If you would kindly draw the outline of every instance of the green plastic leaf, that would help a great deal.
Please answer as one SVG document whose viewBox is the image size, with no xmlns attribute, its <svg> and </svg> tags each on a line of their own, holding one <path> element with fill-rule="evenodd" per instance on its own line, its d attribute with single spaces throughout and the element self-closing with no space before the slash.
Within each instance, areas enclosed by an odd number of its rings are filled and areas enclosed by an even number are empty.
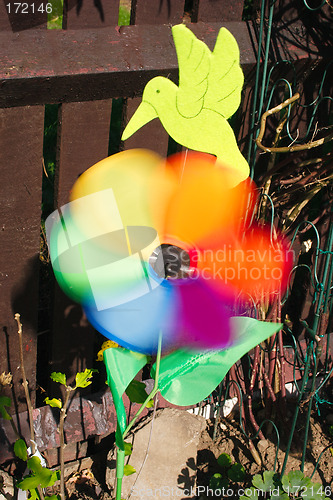
<svg viewBox="0 0 333 500">
<path fill-rule="evenodd" d="M 18 439 L 14 444 L 14 452 L 16 456 L 22 460 L 27 461 L 28 457 L 27 452 L 27 447 L 25 441 L 22 439 Z"/>
<path fill-rule="evenodd" d="M 230 319 L 232 333 L 234 341 L 232 346 L 226 349 L 217 351 L 196 352 L 183 350 L 178 350 L 163 358 L 160 363 L 159 390 L 165 399 L 175 405 L 186 406 L 196 404 L 210 395 L 223 379 L 229 370 L 240 358 L 257 345 L 279 331 L 282 325 L 277 323 L 262 322 L 252 318 L 242 317 L 235 317 Z M 155 364 L 152 369 L 152 376 L 155 377 Z"/>
<path fill-rule="evenodd" d="M 144 383 L 137 380 L 133 379 L 130 383 L 125 392 L 132 403 L 136 403 L 140 404 L 144 403 L 148 395 L 146 391 L 146 387 Z"/>
<path fill-rule="evenodd" d="M 245 471 L 243 466 L 239 463 L 234 463 L 231 467 L 227 472 L 227 474 L 230 480 L 234 482 L 243 482 L 245 479 Z"/>
<path fill-rule="evenodd" d="M 62 401 L 59 399 L 54 398 L 50 399 L 51 398 L 46 397 L 44 401 L 45 401 L 46 404 L 52 407 L 56 407 L 60 409 L 62 408 Z"/>
<path fill-rule="evenodd" d="M 231 33 L 225 28 L 220 29 L 213 53 L 202 41 L 198 40 L 191 30 L 182 24 L 172 27 L 172 31 L 179 65 L 179 86 L 175 85 L 170 79 L 158 76 L 148 82 L 143 93 L 142 102 L 124 130 L 121 140 L 125 140 L 151 120 L 158 117 L 168 134 L 178 143 L 192 150 L 214 154 L 218 159 L 231 166 L 234 172 L 239 171 L 239 182 L 249 176 L 249 166 L 245 159 L 240 152 L 232 129 L 227 120 L 233 115 L 240 105 L 242 87 L 244 79 L 239 60 L 240 56 L 237 42 Z"/>
<path fill-rule="evenodd" d="M 11 399 L 8 397 L 4 396 L 0 396 L 0 413 L 3 419 L 4 418 L 6 420 L 11 420 L 11 417 L 5 408 L 5 407 L 10 408 L 11 406 Z"/>
<path fill-rule="evenodd" d="M 273 490 L 275 488 L 275 484 L 276 484 L 274 479 L 276 475 L 277 474 L 273 471 L 266 471 L 263 473 L 263 477 L 259 474 L 255 475 L 252 481 L 253 486 L 254 486 L 258 489 L 265 492 L 269 492 Z"/>
<path fill-rule="evenodd" d="M 125 456 L 129 456 L 131 455 L 133 450 L 133 446 L 132 443 L 126 442 L 124 442 L 124 446 Z"/>
<path fill-rule="evenodd" d="M 51 379 L 55 382 L 57 382 L 61 384 L 67 386 L 66 375 L 60 372 L 52 372 L 50 376 Z"/>
<path fill-rule="evenodd" d="M 124 475 L 127 476 L 131 475 L 135 473 L 136 473 L 136 469 L 132 466 L 130 464 L 126 464 L 124 467 Z"/>
<path fill-rule="evenodd" d="M 217 461 L 219 466 L 225 468 L 229 468 L 232 464 L 232 460 L 229 454 L 225 453 L 221 453 L 217 459 Z"/>
<path fill-rule="evenodd" d="M 308 477 L 304 476 L 303 472 L 296 470 L 291 470 L 288 474 L 283 476 L 281 480 L 283 489 L 288 495 L 300 493 L 305 489 L 306 489 L 311 485 L 311 481 Z"/>
<path fill-rule="evenodd" d="M 89 369 L 85 368 L 84 372 L 80 372 L 76 374 L 75 382 L 76 386 L 76 388 L 84 388 L 88 386 L 92 383 L 91 379 L 93 375 L 94 372 L 98 372 L 98 370 L 94 369 Z"/>
<path fill-rule="evenodd" d="M 110 388 L 115 406 L 117 417 L 116 444 L 122 450 L 124 450 L 124 445 L 123 434 L 126 428 L 126 413 L 122 397 L 128 386 L 138 372 L 146 364 L 148 359 L 146 355 L 127 350 L 128 349 L 120 348 L 115 349 L 111 348 L 105 350 L 103 354 L 107 375 L 108 384 Z"/>
</svg>

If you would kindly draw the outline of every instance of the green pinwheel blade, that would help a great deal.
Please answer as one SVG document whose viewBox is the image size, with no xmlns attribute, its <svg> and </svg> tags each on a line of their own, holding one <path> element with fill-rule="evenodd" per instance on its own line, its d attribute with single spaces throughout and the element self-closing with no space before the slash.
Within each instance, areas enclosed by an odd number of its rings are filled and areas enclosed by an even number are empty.
<svg viewBox="0 0 333 500">
<path fill-rule="evenodd" d="M 105 350 L 103 354 L 107 375 L 107 381 L 111 391 L 116 411 L 117 417 L 116 444 L 122 450 L 124 450 L 124 441 L 122 436 L 126 428 L 126 413 L 122 397 L 127 387 L 138 372 L 147 363 L 148 357 L 145 355 L 122 348 L 110 348 Z"/>
<path fill-rule="evenodd" d="M 174 405 L 186 406 L 196 404 L 208 396 L 218 386 L 234 363 L 258 344 L 268 338 L 281 329 L 282 324 L 263 322 L 251 318 L 243 317 L 235 317 L 230 319 L 235 343 L 227 349 L 216 351 L 197 352 L 182 350 L 178 350 L 165 357 L 161 360 L 158 384 L 160 392 L 165 399 Z M 152 376 L 155 377 L 155 364 L 152 369 Z"/>
</svg>

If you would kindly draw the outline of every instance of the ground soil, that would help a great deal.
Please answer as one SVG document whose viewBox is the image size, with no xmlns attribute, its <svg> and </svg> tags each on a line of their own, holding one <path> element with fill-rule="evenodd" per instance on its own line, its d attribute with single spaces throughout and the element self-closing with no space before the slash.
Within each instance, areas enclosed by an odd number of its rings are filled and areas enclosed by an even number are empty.
<svg viewBox="0 0 333 500">
<path fill-rule="evenodd" d="M 246 474 L 244 482 L 240 485 L 234 484 L 235 491 L 240 486 L 245 487 L 250 486 L 253 475 L 261 473 L 265 470 L 273 470 L 276 453 L 276 434 L 268 424 L 263 427 L 264 439 L 253 439 L 254 451 L 250 450 L 249 441 L 242 431 L 239 422 L 239 414 L 236 413 L 220 421 L 217 426 L 216 439 L 212 439 L 215 420 L 207 420 L 207 425 L 202 433 L 198 448 L 197 463 L 197 486 L 209 486 L 209 480 L 214 473 L 222 472 L 216 460 L 221 453 L 228 453 L 233 462 L 238 462 L 244 467 Z M 310 477 L 313 472 L 320 453 L 326 448 L 313 475 L 313 481 L 333 488 L 333 438 L 330 433 L 333 422 L 333 413 L 322 414 L 318 417 L 317 411 L 313 411 L 311 418 L 306 461 L 304 469 L 304 474 Z M 80 470 L 79 462 L 75 471 L 75 464 L 67 464 L 66 485 L 69 499 L 103 500 L 115 498 L 111 491 L 107 489 L 105 482 L 106 460 L 107 450 L 103 450 L 91 457 L 90 466 Z M 300 412 L 286 469 L 286 473 L 292 470 L 300 470 L 306 413 Z M 280 446 L 275 470 L 281 471 L 285 455 L 285 449 L 294 409 L 288 406 L 286 418 L 278 423 L 280 435 Z M 257 420 L 262 422 L 263 410 L 256 415 Z M 51 488 L 47 494 L 58 494 L 57 488 Z M 205 496 L 201 496 L 200 500 L 205 500 Z M 239 498 L 236 493 L 235 496 L 230 498 Z"/>
<path fill-rule="evenodd" d="M 214 421 L 208 421 L 206 429 L 203 433 L 198 452 L 197 462 L 198 466 L 197 481 L 198 485 L 208 486 L 212 474 L 222 472 L 217 462 L 218 456 L 222 453 L 228 453 L 234 462 L 240 463 L 245 468 L 246 476 L 243 486 L 250 486 L 253 475 L 262 473 L 266 470 L 272 470 L 281 471 L 285 456 L 286 445 L 291 426 L 293 413 L 291 408 L 285 421 L 280 421 L 280 448 L 278 452 L 276 466 L 274 470 L 277 447 L 276 446 L 277 441 L 276 434 L 271 426 L 267 425 L 262 428 L 265 439 L 253 439 L 254 451 L 251 452 L 248 440 L 241 429 L 238 414 L 229 420 L 225 419 L 218 425 L 216 439 L 212 440 Z M 314 414 L 311 418 L 304 474 L 309 477 L 313 474 L 312 481 L 320 483 L 333 488 L 333 459 L 332 454 L 333 438 L 328 433 L 330 425 L 324 419 L 320 419 Z M 305 424 L 305 414 L 301 413 L 297 422 L 294 437 L 285 472 L 287 473 L 291 470 L 300 470 L 303 447 L 303 439 Z M 325 449 L 316 471 L 314 472 L 315 466 L 320 454 Z"/>
<path fill-rule="evenodd" d="M 209 480 L 214 473 L 222 471 L 216 460 L 221 453 L 228 453 L 234 462 L 242 463 L 247 476 L 242 486 L 250 486 L 253 475 L 261 473 L 265 470 L 273 470 L 276 454 L 276 434 L 270 425 L 263 426 L 264 440 L 258 438 L 253 440 L 255 452 L 251 453 L 248 440 L 242 431 L 239 422 L 239 415 L 236 413 L 227 419 L 223 419 L 217 426 L 216 440 L 212 440 L 215 420 L 207 420 L 206 428 L 202 433 L 198 448 L 197 463 L 197 486 L 209 486 Z M 329 434 L 330 423 L 333 419 L 331 414 L 320 416 L 314 411 L 311 417 L 306 461 L 304 469 L 305 476 L 311 476 L 321 452 L 326 449 L 311 480 L 333 488 L 333 449 L 333 437 Z M 103 486 L 100 474 L 104 465 L 101 461 L 102 455 L 95 457 L 94 475 L 78 482 L 72 481 L 67 482 L 71 500 L 80 498 L 91 499 L 112 499 L 112 493 Z M 303 445 L 303 439 L 306 413 L 301 412 L 298 418 L 293 441 L 286 468 L 286 474 L 291 470 L 300 470 Z M 280 434 L 280 445 L 275 470 L 280 472 L 284 461 L 286 444 L 291 425 L 294 408 L 290 406 L 287 412 L 286 419 L 279 422 Z M 259 410 L 258 421 L 262 417 Z M 237 491 L 237 484 L 233 486 Z M 237 493 L 233 498 L 238 498 Z"/>
</svg>

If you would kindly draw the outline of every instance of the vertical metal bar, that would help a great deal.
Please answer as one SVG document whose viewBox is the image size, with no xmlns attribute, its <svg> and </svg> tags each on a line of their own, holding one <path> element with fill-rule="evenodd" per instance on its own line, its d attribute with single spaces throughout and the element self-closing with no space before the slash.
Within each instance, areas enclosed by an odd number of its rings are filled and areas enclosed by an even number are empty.
<svg viewBox="0 0 333 500">
<path fill-rule="evenodd" d="M 322 302 L 324 293 L 326 293 L 324 304 L 324 307 L 327 308 L 328 298 L 328 288 L 331 282 L 327 280 L 331 257 L 330 250 L 331 252 L 333 241 L 333 224 L 331 219 L 329 230 L 329 234 L 326 248 L 328 253 L 326 255 L 322 281 L 316 309 L 312 328 L 315 334 L 317 332 Z M 308 435 L 310 422 L 310 418 L 313 400 L 315 393 L 315 389 L 316 373 L 322 348 L 321 341 L 318 340 L 315 352 L 316 357 L 315 366 L 312 376 L 312 380 L 310 392 L 310 398 L 307 413 L 307 418 L 306 422 L 302 458 L 301 467 L 301 471 L 304 471 L 305 460 Z M 326 284 L 326 290 L 324 289 Z"/>
</svg>

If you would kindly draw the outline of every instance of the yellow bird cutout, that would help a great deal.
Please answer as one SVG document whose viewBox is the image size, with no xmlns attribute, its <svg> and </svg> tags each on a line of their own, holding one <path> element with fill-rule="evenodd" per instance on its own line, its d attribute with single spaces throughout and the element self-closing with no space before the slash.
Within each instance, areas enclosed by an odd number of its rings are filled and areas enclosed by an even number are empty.
<svg viewBox="0 0 333 500">
<path fill-rule="evenodd" d="M 232 34 L 225 28 L 220 29 L 213 52 L 183 24 L 173 26 L 172 31 L 177 54 L 179 69 L 179 87 L 166 77 L 156 77 L 149 81 L 144 90 L 141 103 L 124 130 L 121 140 L 126 140 L 148 122 L 158 117 L 168 134 L 178 143 L 190 149 L 211 154 L 217 156 L 217 165 L 221 164 L 228 167 L 231 184 L 235 185 L 247 178 L 249 174 L 249 165 L 239 150 L 234 133 L 227 120 L 235 113 L 240 104 L 244 77 L 239 61 L 240 57 L 238 44 Z"/>
</svg>

